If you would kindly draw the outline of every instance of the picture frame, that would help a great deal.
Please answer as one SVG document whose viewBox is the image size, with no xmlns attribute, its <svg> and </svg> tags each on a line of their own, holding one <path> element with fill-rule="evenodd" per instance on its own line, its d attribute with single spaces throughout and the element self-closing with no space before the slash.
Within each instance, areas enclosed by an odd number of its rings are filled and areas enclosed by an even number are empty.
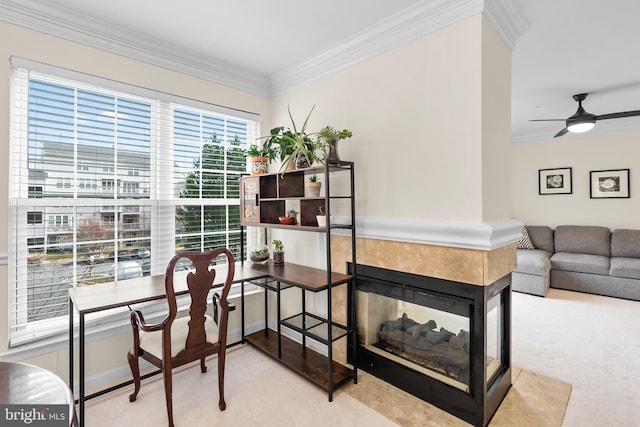
<svg viewBox="0 0 640 427">
<path fill-rule="evenodd" d="M 572 167 L 563 167 L 565 168 L 541 169 L 539 171 L 539 195 L 570 194 L 572 194 Z"/>
<path fill-rule="evenodd" d="M 619 169 L 615 170 L 608 170 L 590 171 L 590 199 L 613 198 L 630 198 L 630 169 Z"/>
</svg>

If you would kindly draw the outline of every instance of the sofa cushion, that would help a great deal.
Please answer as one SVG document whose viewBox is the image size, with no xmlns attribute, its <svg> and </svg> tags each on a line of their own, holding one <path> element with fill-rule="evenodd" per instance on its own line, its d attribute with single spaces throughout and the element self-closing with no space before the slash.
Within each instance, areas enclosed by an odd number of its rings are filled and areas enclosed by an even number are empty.
<svg viewBox="0 0 640 427">
<path fill-rule="evenodd" d="M 599 255 L 607 257 L 611 256 L 611 233 L 608 228 L 599 226 L 582 226 L 562 225 L 555 229 L 555 236 L 554 243 L 556 252 L 566 252 L 578 254 L 584 254 Z M 606 272 L 600 274 L 607 274 Z"/>
<path fill-rule="evenodd" d="M 516 272 L 525 273 L 541 276 L 547 274 L 548 276 L 551 266 L 551 264 L 549 259 L 550 253 L 546 251 L 537 249 L 528 250 L 526 249 L 517 250 L 517 265 Z"/>
<path fill-rule="evenodd" d="M 614 257 L 640 258 L 640 230 L 618 229 L 613 231 L 611 238 L 611 256 Z"/>
<path fill-rule="evenodd" d="M 635 279 L 640 279 L 640 258 L 612 257 L 610 260 L 610 274 L 611 276 Z"/>
<path fill-rule="evenodd" d="M 566 252 L 557 252 L 550 257 L 551 269 L 603 275 L 608 275 L 610 267 L 609 257 L 607 256 L 587 254 L 582 254 Z"/>
<path fill-rule="evenodd" d="M 550 253 L 550 254 L 554 252 L 554 248 L 553 231 L 550 227 L 546 226 L 526 226 L 527 231 L 532 244 L 537 249 L 541 249 L 546 251 Z"/>
</svg>

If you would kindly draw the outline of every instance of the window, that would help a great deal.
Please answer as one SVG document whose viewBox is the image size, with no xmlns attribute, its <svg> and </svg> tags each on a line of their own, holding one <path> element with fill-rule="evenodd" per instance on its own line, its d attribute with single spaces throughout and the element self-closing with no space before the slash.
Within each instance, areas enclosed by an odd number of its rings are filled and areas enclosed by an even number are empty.
<svg viewBox="0 0 640 427">
<path fill-rule="evenodd" d="M 76 286 L 95 286 L 118 279 L 115 254 L 125 250 L 134 255 L 137 249 L 149 249 L 151 258 L 135 259 L 144 274 L 160 274 L 174 253 L 189 250 L 203 251 L 220 246 L 229 247 L 237 258 L 240 254 L 239 177 L 246 169 L 245 148 L 258 134 L 257 116 L 241 112 L 237 118 L 223 108 L 185 100 L 186 106 L 170 95 L 153 93 L 156 98 L 101 87 L 14 67 L 12 121 L 20 131 L 13 132 L 11 162 L 19 170 L 11 179 L 12 230 L 10 256 L 11 280 L 10 312 L 11 320 L 10 340 L 13 345 L 63 331 L 68 325 L 67 289 Z M 23 122 L 29 125 L 23 128 L 16 124 Z"/>
<path fill-rule="evenodd" d="M 42 219 L 43 215 L 41 211 L 36 211 L 38 212 L 28 212 L 27 215 L 27 224 L 42 224 Z"/>
</svg>

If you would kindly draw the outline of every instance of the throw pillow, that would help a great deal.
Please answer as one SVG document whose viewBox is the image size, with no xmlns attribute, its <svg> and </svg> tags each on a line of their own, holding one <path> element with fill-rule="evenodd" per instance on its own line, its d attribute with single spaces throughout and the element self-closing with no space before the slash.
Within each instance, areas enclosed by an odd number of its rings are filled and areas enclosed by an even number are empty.
<svg viewBox="0 0 640 427">
<path fill-rule="evenodd" d="M 522 236 L 520 240 L 517 245 L 518 250 L 519 249 L 535 249 L 535 247 L 532 243 L 529 237 L 526 227 L 523 227 L 521 232 Z"/>
</svg>

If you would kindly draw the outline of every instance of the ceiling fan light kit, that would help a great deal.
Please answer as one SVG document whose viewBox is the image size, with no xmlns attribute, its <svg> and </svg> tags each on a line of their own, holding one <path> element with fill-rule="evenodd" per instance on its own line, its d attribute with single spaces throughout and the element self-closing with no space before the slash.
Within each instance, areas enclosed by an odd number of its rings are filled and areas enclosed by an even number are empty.
<svg viewBox="0 0 640 427">
<path fill-rule="evenodd" d="M 576 122 L 571 124 L 567 124 L 567 130 L 573 133 L 583 133 L 588 131 L 592 129 L 595 125 L 595 120 L 590 120 L 592 121 L 586 121 Z"/>
<path fill-rule="evenodd" d="M 573 99 L 579 104 L 576 113 L 567 119 L 549 119 L 529 120 L 532 121 L 565 121 L 565 127 L 556 134 L 554 138 L 564 135 L 568 132 L 577 133 L 583 133 L 592 129 L 595 125 L 596 121 L 600 120 L 638 116 L 640 116 L 640 110 L 628 111 L 624 112 L 596 115 L 586 112 L 582 106 L 582 101 L 584 101 L 588 95 L 588 93 L 582 93 L 580 94 L 573 95 Z"/>
</svg>

